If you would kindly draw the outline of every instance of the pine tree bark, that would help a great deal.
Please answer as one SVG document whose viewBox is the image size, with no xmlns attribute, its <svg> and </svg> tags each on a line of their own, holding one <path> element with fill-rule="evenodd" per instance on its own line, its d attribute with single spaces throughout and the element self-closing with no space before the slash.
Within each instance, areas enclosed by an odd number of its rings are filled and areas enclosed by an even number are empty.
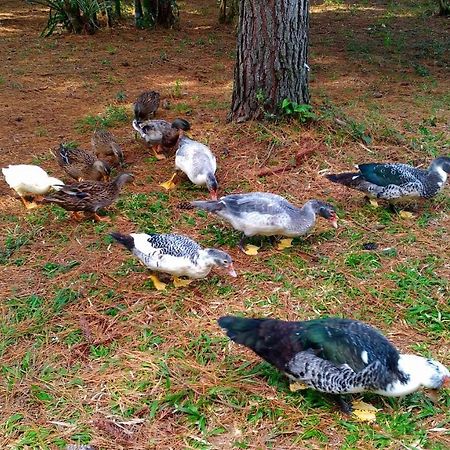
<svg viewBox="0 0 450 450">
<path fill-rule="evenodd" d="M 281 102 L 286 98 L 300 104 L 309 102 L 307 58 L 308 54 L 309 0 L 242 0 L 239 13 L 239 24 L 232 104 L 229 119 L 239 121 L 259 118 L 265 114 L 279 114 Z"/>
</svg>

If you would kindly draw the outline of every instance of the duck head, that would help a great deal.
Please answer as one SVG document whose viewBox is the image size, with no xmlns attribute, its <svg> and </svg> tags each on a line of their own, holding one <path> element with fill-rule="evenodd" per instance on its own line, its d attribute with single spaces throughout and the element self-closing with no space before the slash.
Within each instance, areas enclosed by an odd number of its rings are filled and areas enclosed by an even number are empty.
<svg viewBox="0 0 450 450">
<path fill-rule="evenodd" d="M 117 185 L 120 188 L 125 184 L 128 182 L 132 181 L 134 179 L 134 175 L 133 175 L 129 173 L 125 173 L 118 175 L 113 181 L 113 183 Z"/>
<path fill-rule="evenodd" d="M 214 173 L 208 173 L 206 179 L 206 185 L 210 193 L 211 199 L 217 201 L 218 197 L 217 193 L 218 187 L 218 183 Z"/>
<path fill-rule="evenodd" d="M 327 203 L 313 199 L 312 204 L 315 213 L 329 221 L 334 228 L 338 228 L 337 222 L 338 220 L 336 212 L 333 206 Z"/>
<path fill-rule="evenodd" d="M 442 156 L 433 160 L 430 166 L 430 170 L 440 171 L 442 170 L 448 174 L 450 174 L 450 157 Z"/>
<path fill-rule="evenodd" d="M 450 385 L 450 372 L 444 365 L 435 360 L 416 355 L 408 354 L 400 354 L 398 362 L 398 371 L 400 375 L 398 379 L 388 385 L 385 390 L 378 392 L 383 395 L 394 396 L 402 396 L 416 391 L 422 388 L 437 390 Z"/>
<path fill-rule="evenodd" d="M 218 266 L 220 268 L 227 270 L 228 274 L 233 277 L 237 277 L 237 274 L 234 268 L 232 259 L 229 254 L 223 251 L 216 249 L 212 249 L 210 248 L 205 250 L 208 256 L 212 261 L 214 265 Z"/>
<path fill-rule="evenodd" d="M 92 170 L 95 176 L 95 179 L 100 180 L 100 179 L 106 182 L 108 181 L 111 173 L 111 168 L 109 164 L 104 161 L 100 160 L 96 160 L 92 166 Z"/>
</svg>

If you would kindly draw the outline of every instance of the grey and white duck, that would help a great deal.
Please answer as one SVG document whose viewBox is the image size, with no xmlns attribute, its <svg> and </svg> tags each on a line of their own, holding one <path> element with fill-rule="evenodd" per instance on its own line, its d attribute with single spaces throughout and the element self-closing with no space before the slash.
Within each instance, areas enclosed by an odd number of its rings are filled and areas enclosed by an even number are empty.
<svg viewBox="0 0 450 450">
<path fill-rule="evenodd" d="M 192 201 L 191 206 L 213 213 L 229 222 L 233 228 L 243 233 L 239 246 L 246 254 L 254 254 L 258 247 L 252 246 L 247 250 L 243 249 L 245 237 L 258 236 L 281 236 L 292 238 L 303 235 L 309 232 L 315 224 L 318 215 L 326 219 L 337 229 L 337 216 L 333 206 L 318 200 L 310 200 L 300 208 L 293 205 L 283 197 L 272 193 L 254 192 L 253 193 L 235 194 L 224 196 L 216 201 Z M 284 248 L 290 246 L 290 242 L 284 244 Z"/>
<path fill-rule="evenodd" d="M 368 392 L 391 397 L 400 397 L 414 392 L 422 388 L 437 389 L 450 385 L 450 372 L 445 366 L 437 361 L 416 355 L 399 353 L 395 346 L 376 328 L 356 320 L 336 318 L 325 318 L 306 321 L 290 322 L 280 320 L 227 316 L 219 319 L 218 323 L 226 331 L 229 338 L 235 342 L 249 348 L 304 388 L 310 388 L 325 393 L 341 395 Z M 351 409 L 342 397 L 338 397 L 344 410 L 349 413 Z"/>
<path fill-rule="evenodd" d="M 406 164 L 396 163 L 371 163 L 358 165 L 359 172 L 349 172 L 337 174 L 331 174 L 325 175 L 329 180 L 363 192 L 372 197 L 386 200 L 420 198 L 428 199 L 434 197 L 443 189 L 450 171 L 450 157 L 442 156 L 433 160 L 427 170 L 421 169 Z"/>
<path fill-rule="evenodd" d="M 175 157 L 175 169 L 185 173 L 191 182 L 197 185 L 206 185 L 212 199 L 217 200 L 217 195 L 218 183 L 215 174 L 217 167 L 215 156 L 207 146 L 197 141 L 191 139 L 186 136 L 181 135 L 179 139 L 178 148 Z M 174 180 L 177 175 L 176 171 L 170 180 L 160 185 L 167 189 L 171 189 L 175 188 Z"/>
<path fill-rule="evenodd" d="M 189 122 L 183 119 L 176 119 L 171 123 L 165 120 L 149 120 L 141 122 L 134 120 L 132 124 L 133 128 L 137 131 L 143 140 L 152 148 L 157 159 L 164 159 L 175 147 L 183 131 L 187 131 L 191 128 Z"/>
<path fill-rule="evenodd" d="M 186 236 L 174 234 L 156 234 L 134 233 L 128 235 L 115 232 L 110 235 L 130 251 L 147 267 L 155 272 L 161 272 L 173 275 L 175 287 L 188 285 L 192 280 L 206 277 L 215 266 L 226 270 L 231 277 L 237 277 L 231 256 L 222 250 L 211 248 L 202 248 L 197 242 Z M 157 290 L 164 290 L 166 285 L 159 280 L 155 274 L 150 276 Z M 185 275 L 189 280 L 179 278 Z"/>
</svg>

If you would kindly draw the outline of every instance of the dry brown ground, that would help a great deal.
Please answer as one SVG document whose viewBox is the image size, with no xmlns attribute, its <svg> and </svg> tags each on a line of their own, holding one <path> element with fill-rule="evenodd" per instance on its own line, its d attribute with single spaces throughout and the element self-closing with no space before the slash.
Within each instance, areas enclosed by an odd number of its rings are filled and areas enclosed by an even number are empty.
<svg viewBox="0 0 450 450">
<path fill-rule="evenodd" d="M 333 235 L 322 222 L 301 249 L 328 258 L 326 263 L 268 249 L 254 260 L 229 248 L 241 276 L 233 281 L 219 275 L 180 291 L 154 292 L 141 268 L 123 250 L 110 245 L 104 236 L 113 229 L 130 232 L 140 228 L 182 231 L 212 246 L 215 236 L 229 246 L 228 226 L 175 209 L 179 201 L 204 196 L 203 191 L 188 186 L 161 197 L 159 183 L 171 174 L 172 161 L 154 162 L 126 123 L 112 129 L 120 139 L 137 182 L 125 188 L 127 195 L 145 193 L 145 209 L 158 204 L 147 216 L 132 211 L 131 201 L 112 209 L 113 226 L 72 223 L 52 208 L 27 215 L 4 182 L 0 182 L 0 199 L 2 248 L 12 239 L 29 238 L 0 269 L 2 351 L 0 393 L 1 448 L 56 448 L 65 442 L 90 441 L 100 449 L 141 448 L 400 448 L 449 448 L 449 395 L 428 415 L 420 415 L 424 410 L 422 394 L 405 404 L 376 399 L 386 413 L 374 426 L 353 424 L 313 393 L 306 395 L 306 404 L 289 394 L 281 376 L 255 364 L 255 356 L 235 346 L 229 348 L 214 320 L 222 314 L 240 312 L 291 319 L 316 317 L 318 313 L 363 319 L 383 329 L 402 348 L 429 354 L 449 364 L 448 284 L 448 199 L 443 195 L 425 209 L 430 219 L 424 227 L 418 219 L 387 218 L 366 206 L 359 194 L 329 184 L 318 171 L 348 169 L 352 163 L 370 160 L 401 160 L 426 165 L 434 145 L 444 154 L 445 135 L 448 143 L 448 63 L 440 50 L 448 32 L 448 21 L 438 17 L 425 18 L 405 8 L 391 9 L 386 1 L 344 6 L 314 4 L 311 19 L 312 100 L 316 109 L 330 104 L 338 108 L 337 117 L 348 116 L 365 123 L 374 140 L 369 149 L 340 130 L 333 120 L 308 129 L 291 124 L 226 124 L 226 116 L 231 94 L 235 36 L 231 27 L 218 25 L 216 3 L 205 0 L 181 2 L 181 28 L 177 30 L 136 31 L 129 22 L 91 36 L 56 34 L 49 39 L 38 38 L 47 17 L 43 9 L 15 0 L 5 0 L 0 8 L 0 165 L 36 162 L 56 176 L 63 176 L 49 153 L 61 140 L 74 140 L 88 149 L 91 135 L 75 131 L 77 119 L 102 113 L 108 105 L 129 105 L 141 90 L 156 89 L 172 104 L 169 110 L 160 109 L 158 116 L 170 120 L 188 110 L 194 138 L 207 142 L 218 156 L 220 184 L 226 192 L 260 190 L 283 193 L 299 204 L 310 198 L 332 199 L 341 211 L 343 226 Z M 445 332 L 432 334 L 422 322 L 413 327 L 407 319 L 408 304 L 375 294 L 397 287 L 389 275 L 399 272 L 400 264 L 415 266 L 424 280 L 441 280 L 425 288 L 445 317 L 440 323 Z M 345 263 L 347 254 L 360 251 L 361 243 L 373 241 L 398 250 L 395 258 L 381 258 L 381 267 L 359 277 Z M 261 178 L 256 175 L 261 169 L 290 163 L 297 153 L 316 145 L 317 151 L 294 170 Z M 74 267 L 49 277 L 46 264 L 67 265 L 76 260 Z M 28 300 L 34 295 L 44 300 L 44 305 L 33 309 Z M 23 415 L 14 426 L 5 421 L 14 413 Z M 420 126 L 432 131 L 431 138 L 419 133 Z M 118 91 L 126 94 L 125 103 L 116 99 Z M 67 304 L 58 310 L 57 300 Z"/>
</svg>

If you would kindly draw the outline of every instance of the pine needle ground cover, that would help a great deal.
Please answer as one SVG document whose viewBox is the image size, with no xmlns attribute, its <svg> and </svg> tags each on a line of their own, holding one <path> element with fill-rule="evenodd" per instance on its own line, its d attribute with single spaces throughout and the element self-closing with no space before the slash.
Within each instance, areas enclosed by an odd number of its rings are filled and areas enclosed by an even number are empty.
<svg viewBox="0 0 450 450">
<path fill-rule="evenodd" d="M 430 15 L 431 2 L 313 2 L 311 10 L 311 98 L 315 119 L 304 124 L 297 116 L 280 123 L 227 124 L 226 117 L 231 97 L 235 42 L 234 27 L 217 24 L 217 6 L 205 0 L 180 3 L 180 30 L 136 30 L 130 20 L 111 30 L 101 30 L 94 36 L 75 36 L 63 33 L 45 39 L 38 37 L 46 22 L 46 10 L 17 0 L 7 0 L 1 7 L 0 129 L 1 167 L 11 163 L 37 163 L 57 177 L 62 175 L 50 152 L 62 141 L 71 141 L 89 149 L 92 129 L 101 123 L 118 135 L 135 181 L 126 187 L 118 202 L 107 211 L 113 223 L 71 222 L 64 210 L 54 206 L 26 212 L 4 182 L 0 183 L 1 238 L 0 259 L 0 447 L 15 449 L 64 449 L 69 444 L 90 444 L 99 449 L 187 449 L 420 448 L 441 449 L 450 448 L 450 395 L 442 391 L 436 402 L 420 391 L 401 400 L 364 396 L 379 410 L 375 424 L 362 424 L 342 415 L 328 397 L 309 390 L 292 393 L 285 378 L 250 352 L 229 342 L 215 322 L 224 314 L 269 316 L 292 320 L 334 315 L 363 320 L 381 329 L 402 351 L 432 356 L 448 366 L 450 333 L 448 239 L 450 204 L 448 190 L 410 216 L 371 206 L 359 193 L 329 183 L 321 174 L 351 169 L 354 163 L 397 160 L 421 165 L 439 154 L 448 154 L 448 39 L 445 19 Z M 157 161 L 135 136 L 131 127 L 131 103 L 141 90 L 157 89 L 169 104 L 158 112 L 160 118 L 186 117 L 192 125 L 192 136 L 208 144 L 218 157 L 220 192 L 271 191 L 285 196 L 296 205 L 314 197 L 334 204 L 341 223 L 337 231 L 320 221 L 311 236 L 293 241 L 294 247 L 276 251 L 267 241 L 256 257 L 245 256 L 236 249 L 240 236 L 221 221 L 203 213 L 177 209 L 179 202 L 205 197 L 205 191 L 187 182 L 168 194 L 157 185 L 172 175 L 173 161 Z M 156 292 L 144 267 L 108 237 L 110 231 L 173 232 L 186 233 L 206 246 L 219 246 L 234 256 L 238 279 L 227 278 L 219 272 L 186 288 Z"/>
</svg>

